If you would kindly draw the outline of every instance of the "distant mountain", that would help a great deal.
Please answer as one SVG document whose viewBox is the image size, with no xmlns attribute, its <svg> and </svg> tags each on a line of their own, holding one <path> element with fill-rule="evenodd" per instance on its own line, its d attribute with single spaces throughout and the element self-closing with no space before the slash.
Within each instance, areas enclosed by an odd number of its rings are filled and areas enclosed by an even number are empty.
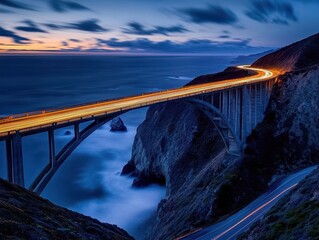
<svg viewBox="0 0 319 240">
<path fill-rule="evenodd" d="M 280 71 L 285 72 L 293 70 L 297 70 L 319 64 L 319 33 L 312 36 L 285 47 L 273 53 L 267 55 L 259 59 L 251 65 L 257 67 L 280 70 Z"/>
<path fill-rule="evenodd" d="M 276 50 L 270 50 L 265 52 L 249 55 L 242 55 L 235 58 L 234 59 L 234 60 L 230 62 L 233 64 L 239 65 L 240 64 L 250 64 L 254 62 L 260 58 L 269 54 L 273 53 Z"/>
</svg>

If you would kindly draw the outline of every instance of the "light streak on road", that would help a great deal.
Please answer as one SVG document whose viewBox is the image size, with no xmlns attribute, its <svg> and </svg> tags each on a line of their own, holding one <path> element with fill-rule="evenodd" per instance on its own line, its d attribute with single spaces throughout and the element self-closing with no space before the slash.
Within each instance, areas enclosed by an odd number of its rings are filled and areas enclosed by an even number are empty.
<svg viewBox="0 0 319 240">
<path fill-rule="evenodd" d="M 239 87 L 247 84 L 251 84 L 261 82 L 275 77 L 274 73 L 268 70 L 250 67 L 246 65 L 244 66 L 238 66 L 238 68 L 253 71 L 257 73 L 256 75 L 241 78 L 229 79 L 216 82 L 187 86 L 175 89 L 139 95 L 138 96 L 124 97 L 120 99 L 103 101 L 103 102 L 71 107 L 54 111 L 43 111 L 42 113 L 34 114 L 21 114 L 18 116 L 11 116 L 0 120 L 0 136 L 4 136 L 12 134 L 18 131 L 26 131 L 30 129 L 36 129 L 44 126 L 63 123 L 69 121 L 75 121 L 83 118 L 87 118 L 110 114 L 152 105 L 158 103 L 166 102 L 172 100 L 180 99 L 207 93 Z"/>
<path fill-rule="evenodd" d="M 295 184 L 287 188 L 278 194 L 270 200 L 250 213 L 247 215 L 245 217 L 235 224 L 220 234 L 212 239 L 212 240 L 216 240 L 219 239 L 234 228 L 243 222 L 247 219 L 254 215 L 254 214 L 258 212 L 267 206 L 278 198 L 282 195 L 296 186 L 298 184 Z M 248 225 L 247 223 L 246 225 Z"/>
<path fill-rule="evenodd" d="M 278 200 L 291 190 L 303 179 L 313 171 L 318 166 L 312 166 L 292 174 L 284 178 L 279 179 L 270 186 L 267 191 L 255 200 L 245 207 L 227 218 L 210 226 L 198 229 L 177 239 L 184 240 L 231 240 L 235 239 L 242 233 L 248 229 L 252 224 L 258 220 L 264 215 L 275 205 Z"/>
</svg>

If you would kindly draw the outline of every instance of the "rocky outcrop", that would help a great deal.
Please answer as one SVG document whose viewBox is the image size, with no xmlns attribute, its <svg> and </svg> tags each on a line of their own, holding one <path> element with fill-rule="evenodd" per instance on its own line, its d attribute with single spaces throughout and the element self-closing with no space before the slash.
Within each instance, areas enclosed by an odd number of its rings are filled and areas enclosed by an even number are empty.
<svg viewBox="0 0 319 240">
<path fill-rule="evenodd" d="M 256 74 L 256 72 L 251 71 L 234 67 L 228 67 L 222 72 L 217 73 L 213 74 L 209 74 L 200 76 L 194 79 L 185 86 L 207 83 L 211 82 L 220 81 L 233 78 L 239 78 L 247 76 L 251 76 Z"/>
<path fill-rule="evenodd" d="M 111 123 L 111 127 L 110 131 L 113 132 L 125 132 L 127 131 L 127 127 L 124 124 L 124 123 L 120 117 L 115 117 L 117 118 L 112 119 Z"/>
<path fill-rule="evenodd" d="M 138 175 L 137 179 L 132 183 L 136 186 L 145 186 L 146 183 L 155 182 L 166 183 L 167 191 L 167 198 L 159 203 L 157 217 L 154 224 L 148 231 L 146 239 L 172 239 L 181 233 L 207 222 L 211 221 L 213 213 L 211 208 L 214 204 L 214 196 L 217 196 L 216 190 L 221 184 L 223 178 L 232 179 L 233 164 L 239 159 L 229 155 L 224 151 L 224 146 L 218 134 L 210 120 L 191 104 L 184 101 L 177 102 L 149 108 L 146 119 L 139 128 L 134 143 L 132 158 L 128 165 L 134 166 L 134 174 Z"/>
<path fill-rule="evenodd" d="M 319 72 L 318 67 L 313 65 L 319 60 L 318 49 L 318 34 L 262 58 L 254 63 L 254 67 L 263 67 L 279 70 L 295 70 L 279 77 L 275 85 L 264 119 L 253 131 L 247 139 L 247 145 L 243 158 L 227 155 L 218 134 L 214 130 L 214 126 L 203 114 L 187 101 L 181 101 L 154 106 L 149 109 L 146 119 L 139 128 L 133 146 L 132 158 L 124 169 L 124 173 L 130 173 L 136 176 L 137 186 L 146 184 L 150 182 L 165 182 L 167 187 L 167 197 L 159 205 L 156 218 L 152 227 L 148 232 L 146 239 L 171 239 L 197 226 L 213 222 L 222 216 L 228 215 L 251 201 L 259 195 L 277 178 L 302 167 L 312 165 L 319 160 L 319 144 L 315 139 L 319 139 L 318 114 L 319 98 L 316 91 L 319 87 Z M 248 76 L 251 72 L 230 68 L 221 73 L 198 77 L 188 84 L 197 84 L 237 77 Z"/>
<path fill-rule="evenodd" d="M 224 207 L 231 196 L 227 195 L 227 186 L 222 186 L 224 179 L 229 180 L 234 178 L 233 172 L 240 157 L 228 155 L 225 151 L 225 147 L 212 122 L 198 109 L 189 102 L 181 100 L 173 103 L 166 103 L 151 107 L 148 111 L 145 121 L 139 126 L 133 145 L 132 158 L 124 168 L 122 173 L 131 174 L 137 177 L 133 184 L 137 186 L 144 186 L 149 183 L 155 182 L 165 184 L 167 188 L 167 198 L 159 203 L 157 217 L 147 233 L 146 239 L 171 239 L 195 227 L 211 221 L 216 217 L 215 209 L 219 209 L 220 213 L 224 212 Z M 250 72 L 229 68 L 225 72 L 214 75 L 208 75 L 197 78 L 191 83 L 195 83 L 225 79 L 230 76 L 237 77 L 238 75 L 247 76 Z"/>
<path fill-rule="evenodd" d="M 64 135 L 67 136 L 73 135 L 72 134 L 72 132 L 68 130 L 66 131 L 65 131 Z"/>
<path fill-rule="evenodd" d="M 261 220 L 252 226 L 250 230 L 242 235 L 239 239 L 244 240 L 253 240 L 257 239 L 262 240 L 269 240 L 276 239 L 280 240 L 293 239 L 302 239 L 307 240 L 318 239 L 319 233 L 319 187 L 318 183 L 319 175 L 319 171 L 317 168 L 310 176 L 301 182 L 299 184 L 292 192 L 277 203 L 268 214 L 264 216 Z"/>
<path fill-rule="evenodd" d="M 100 222 L 96 220 L 57 206 L 42 198 L 37 195 L 26 190 L 18 186 L 9 183 L 0 179 L 0 239 L 75 239 L 92 239 L 129 240 L 134 239 L 123 230 L 114 225 L 106 224 Z"/>
<path fill-rule="evenodd" d="M 258 67 L 277 70 L 283 72 L 291 71 L 300 69 L 319 64 L 319 33 L 312 36 L 290 45 L 279 50 L 274 53 L 269 54 L 261 58 L 254 63 L 253 62 L 253 66 Z"/>
</svg>

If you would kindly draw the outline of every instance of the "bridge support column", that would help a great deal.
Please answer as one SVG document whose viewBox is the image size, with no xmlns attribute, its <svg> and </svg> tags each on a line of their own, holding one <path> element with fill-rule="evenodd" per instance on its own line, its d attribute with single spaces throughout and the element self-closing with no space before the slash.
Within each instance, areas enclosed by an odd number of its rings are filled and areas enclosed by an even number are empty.
<svg viewBox="0 0 319 240">
<path fill-rule="evenodd" d="M 74 126 L 74 136 L 77 141 L 79 139 L 80 129 L 79 130 L 79 125 L 77 122 Z"/>
<path fill-rule="evenodd" d="M 6 147 L 7 163 L 7 173 L 8 181 L 11 183 L 13 183 L 13 163 L 12 148 L 12 144 L 11 140 L 6 140 Z"/>
<path fill-rule="evenodd" d="M 235 132 L 239 138 L 241 140 L 242 140 L 241 137 L 241 107 L 242 103 L 241 102 L 241 89 L 236 89 L 236 100 L 235 121 L 236 121 L 235 126 Z"/>
<path fill-rule="evenodd" d="M 236 111 L 237 105 L 236 100 L 236 89 L 232 90 L 229 90 L 228 93 L 228 120 L 229 124 L 234 131 L 234 134 L 236 134 L 236 127 L 237 129 L 236 122 Z M 229 152 L 238 152 L 238 147 L 233 135 L 229 128 L 228 132 L 229 146 Z"/>
<path fill-rule="evenodd" d="M 227 119 L 228 119 L 228 115 L 229 107 L 228 103 L 229 101 L 228 102 L 229 98 L 228 99 L 229 92 L 227 91 L 223 91 L 222 94 L 222 112 L 226 118 Z"/>
<path fill-rule="evenodd" d="M 55 141 L 54 130 L 52 129 L 51 128 L 48 132 L 49 148 L 49 157 L 50 165 L 51 167 L 55 165 L 56 164 L 55 147 Z"/>
<path fill-rule="evenodd" d="M 24 173 L 23 164 L 22 145 L 22 141 L 21 137 L 19 133 L 17 133 L 11 137 L 13 138 L 11 139 L 6 141 L 7 160 L 7 164 L 8 178 L 9 182 L 20 185 L 20 186 L 24 187 Z"/>
<path fill-rule="evenodd" d="M 241 125 L 242 135 L 241 133 L 242 138 L 242 142 L 245 143 L 246 138 L 248 134 L 249 134 L 251 130 L 250 125 L 251 127 L 251 97 L 250 92 L 248 86 L 243 86 L 242 91 L 242 108 L 241 121 L 242 127 Z"/>
<path fill-rule="evenodd" d="M 262 83 L 258 83 L 256 86 L 257 94 L 256 92 L 256 97 L 257 113 L 257 118 L 256 125 L 262 120 L 263 112 L 262 96 L 262 92 L 261 87 L 262 89 Z"/>
</svg>

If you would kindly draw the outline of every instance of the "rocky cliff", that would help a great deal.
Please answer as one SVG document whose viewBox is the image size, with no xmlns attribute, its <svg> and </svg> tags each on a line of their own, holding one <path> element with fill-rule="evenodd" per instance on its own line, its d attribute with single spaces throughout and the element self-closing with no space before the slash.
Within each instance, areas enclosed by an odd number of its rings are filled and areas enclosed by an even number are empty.
<svg viewBox="0 0 319 240">
<path fill-rule="evenodd" d="M 121 240 L 129 240 L 134 239 L 123 230 L 114 225 L 100 223 L 99 221 L 57 206 L 42 198 L 37 195 L 26 190 L 18 186 L 9 183 L 0 179 L 0 239 L 75 239 L 98 239 Z"/>
<path fill-rule="evenodd" d="M 137 177 L 132 185 L 142 186 L 152 182 L 166 183 L 168 197 L 159 204 L 157 217 L 154 224 L 148 231 L 147 239 L 171 239 L 183 232 L 210 221 L 215 217 L 213 209 L 219 208 L 223 210 L 227 195 L 223 195 L 220 201 L 215 200 L 219 193 L 217 189 L 221 188 L 222 179 L 233 179 L 232 173 L 236 162 L 239 158 L 227 154 L 221 139 L 212 122 L 202 112 L 187 101 L 182 100 L 171 103 L 167 103 L 151 107 L 148 111 L 145 121 L 139 126 L 133 146 L 132 158 L 122 171 L 126 174 L 131 173 Z M 245 76 L 252 73 L 241 70 L 229 68 L 222 73 L 203 76 L 193 80 L 192 84 L 225 79 L 229 77 Z M 227 185 L 222 190 L 226 193 Z"/>
<path fill-rule="evenodd" d="M 262 218 L 262 220 L 253 225 L 250 230 L 240 237 L 241 240 L 253 240 L 257 239 L 262 240 L 269 240 L 276 239 L 280 240 L 293 239 L 301 239 L 308 240 L 318 239 L 319 235 L 319 187 L 318 183 L 319 177 L 319 171 L 317 168 L 310 176 L 301 182 L 299 184 L 292 192 L 277 203 L 267 215 Z"/>
<path fill-rule="evenodd" d="M 124 173 L 132 173 L 137 177 L 133 185 L 141 186 L 151 182 L 165 183 L 167 187 L 167 197 L 159 205 L 157 215 L 153 225 L 148 231 L 147 239 L 171 239 L 195 227 L 212 222 L 221 217 L 229 214 L 248 203 L 262 193 L 274 179 L 302 167 L 311 165 L 319 161 L 319 142 L 318 114 L 319 98 L 316 93 L 319 88 L 319 71 L 317 65 L 319 61 L 318 34 L 297 43 L 279 50 L 262 58 L 253 64 L 257 67 L 264 67 L 289 72 L 279 77 L 274 87 L 264 120 L 256 127 L 247 139 L 247 145 L 243 158 L 231 156 L 225 153 L 221 140 L 212 123 L 198 110 L 186 101 L 180 101 L 158 105 L 149 109 L 146 119 L 138 129 L 133 147 L 132 158 L 123 170 Z M 233 77 L 244 76 L 252 73 L 239 71 L 231 68 L 221 73 L 203 76 L 195 79 L 189 84 L 196 84 L 220 80 Z"/>
</svg>

